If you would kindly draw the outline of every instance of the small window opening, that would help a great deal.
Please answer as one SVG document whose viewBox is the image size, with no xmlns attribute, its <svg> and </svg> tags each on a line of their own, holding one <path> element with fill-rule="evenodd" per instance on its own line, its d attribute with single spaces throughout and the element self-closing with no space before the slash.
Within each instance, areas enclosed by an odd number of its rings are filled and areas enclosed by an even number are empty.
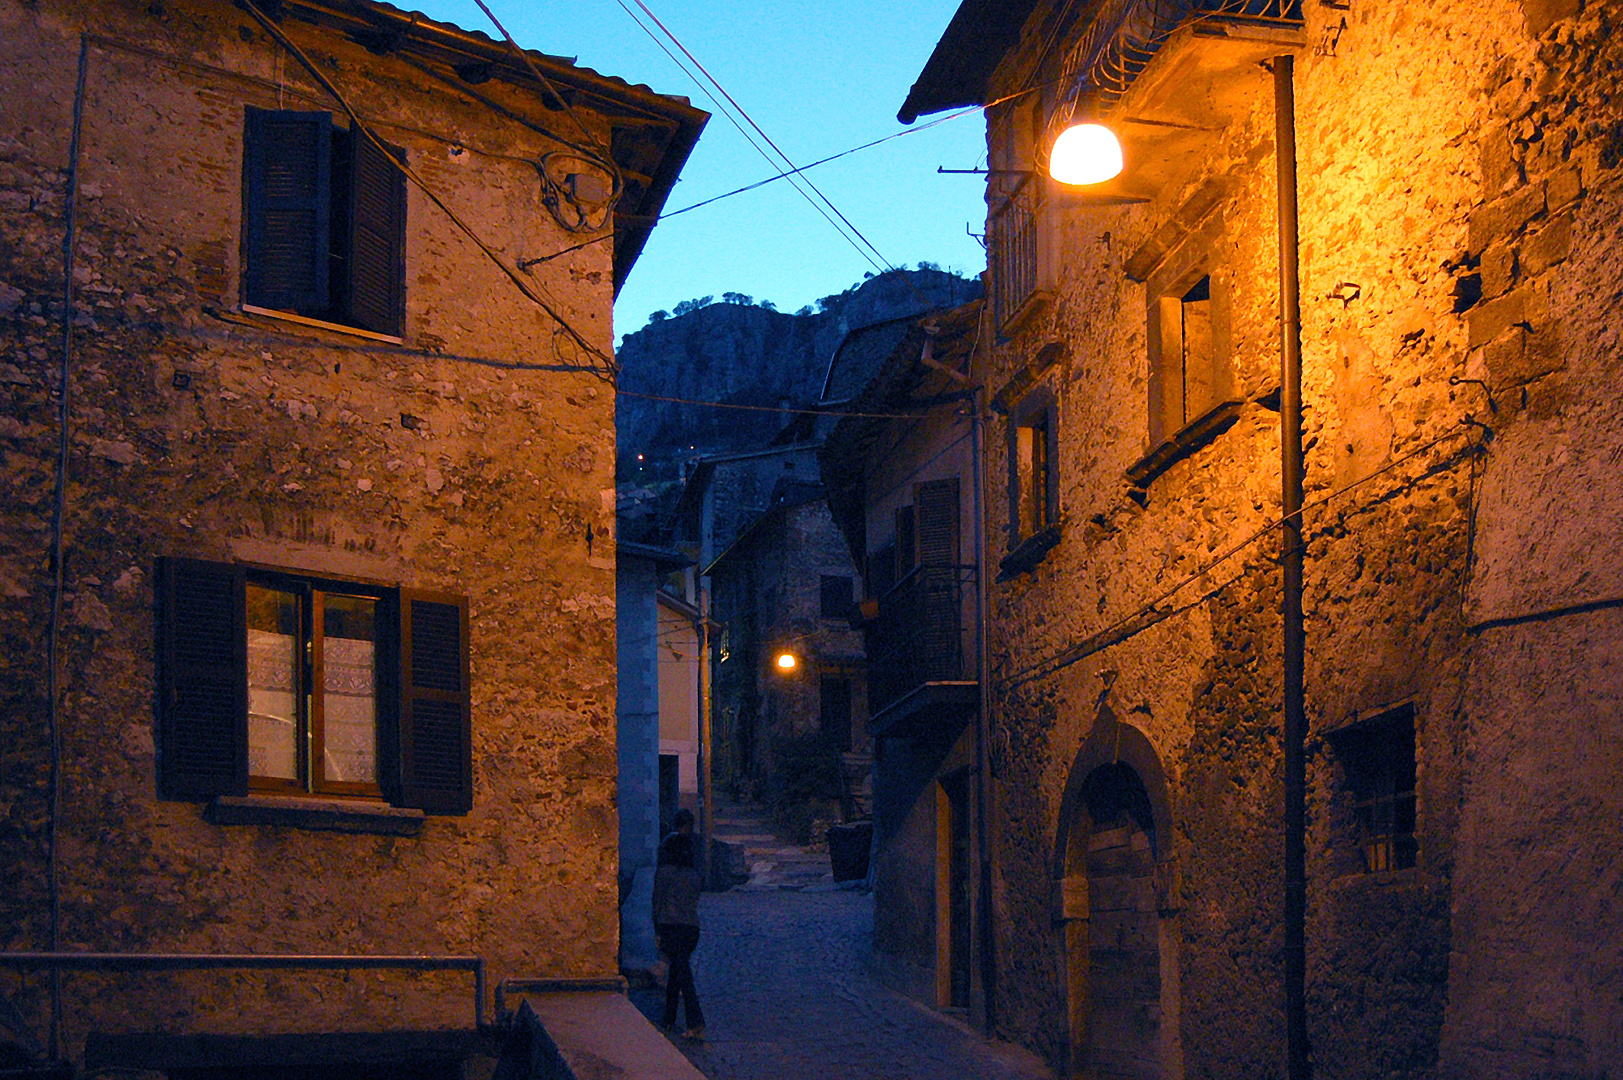
<svg viewBox="0 0 1623 1080">
<path fill-rule="evenodd" d="M 1332 736 L 1332 745 L 1343 768 L 1350 793 L 1364 872 L 1371 873 L 1410 868 L 1417 863 L 1416 814 L 1416 758 L 1413 707 L 1405 706 Z"/>
<path fill-rule="evenodd" d="M 1021 537 L 1031 536 L 1051 524 L 1054 517 L 1049 499 L 1051 418 L 1043 411 L 1018 427 L 1017 433 L 1019 522 L 1018 533 Z"/>
<path fill-rule="evenodd" d="M 1211 304 L 1211 275 L 1204 275 L 1179 300 L 1180 330 L 1180 353 L 1182 414 L 1178 419 L 1180 427 L 1186 425 L 1215 405 L 1215 362 Z"/>
<path fill-rule="evenodd" d="M 821 575 L 820 592 L 820 615 L 825 618 L 841 618 L 849 615 L 852 604 L 852 579 L 847 576 Z"/>
</svg>

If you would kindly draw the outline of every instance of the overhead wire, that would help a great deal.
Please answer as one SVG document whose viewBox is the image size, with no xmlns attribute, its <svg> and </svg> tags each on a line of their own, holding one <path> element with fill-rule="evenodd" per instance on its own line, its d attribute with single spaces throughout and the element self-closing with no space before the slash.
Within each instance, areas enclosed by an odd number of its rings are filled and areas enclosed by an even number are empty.
<svg viewBox="0 0 1623 1080">
<path fill-rule="evenodd" d="M 623 0 L 615 0 L 627 14 L 695 84 L 756 152 L 776 170 L 780 179 L 790 179 L 791 186 L 874 268 L 881 271 L 889 267 L 888 262 L 810 180 L 803 177 L 793 164 L 708 71 L 659 19 L 639 0 L 634 1 L 705 78 L 695 75 L 636 14 Z M 744 128 L 747 122 L 788 166 L 787 170 Z M 816 192 L 816 197 L 806 191 L 802 184 Z"/>
<path fill-rule="evenodd" d="M 1473 434 L 1482 425 L 1467 416 L 1453 429 L 1416 447 L 1363 477 L 1337 488 L 1314 500 L 1305 503 L 1293 513 L 1269 522 L 1225 549 L 1204 566 L 1175 583 L 1135 610 L 1092 634 L 1082 644 L 1065 649 L 1046 659 L 1026 666 L 1000 680 L 1004 686 L 1012 688 L 1067 668 L 1115 641 L 1111 636 L 1131 627 L 1138 620 L 1151 618 L 1163 612 L 1160 605 L 1190 585 L 1205 577 L 1256 541 L 1284 525 L 1292 517 L 1298 517 L 1370 482 L 1399 465 L 1448 440 Z"/>
<path fill-rule="evenodd" d="M 599 364 L 583 366 L 605 381 L 613 383 L 617 366 L 614 357 L 591 343 L 562 316 L 555 303 L 530 284 L 495 251 L 406 163 L 389 150 L 336 85 L 324 75 L 303 51 L 251 0 L 240 0 L 241 5 L 337 102 L 357 129 L 459 229 L 525 296 L 544 311 L 558 326 L 560 331 L 587 355 L 596 360 Z"/>
<path fill-rule="evenodd" d="M 831 417 L 900 420 L 920 420 L 926 415 L 923 411 L 902 413 L 852 412 L 811 408 L 764 406 L 680 398 L 621 389 L 617 389 L 617 396 L 630 397 L 667 403 L 744 411 L 768 412 L 782 414 L 826 416 Z"/>
</svg>

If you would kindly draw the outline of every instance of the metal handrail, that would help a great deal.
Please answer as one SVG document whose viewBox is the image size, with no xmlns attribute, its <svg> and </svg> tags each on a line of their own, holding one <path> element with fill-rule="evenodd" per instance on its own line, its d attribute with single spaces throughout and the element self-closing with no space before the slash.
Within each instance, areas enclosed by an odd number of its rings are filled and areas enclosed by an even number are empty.
<svg viewBox="0 0 1623 1080">
<path fill-rule="evenodd" d="M 486 969 L 483 957 L 462 955 L 382 955 L 364 956 L 317 954 L 237 954 L 82 952 L 0 952 L 0 968 L 29 968 L 59 971 L 145 971 L 234 969 L 309 970 L 347 970 L 376 969 L 423 971 L 459 970 L 475 973 L 475 1028 L 484 1028 L 485 1016 Z"/>
<path fill-rule="evenodd" d="M 879 598 L 879 615 L 867 628 L 870 712 L 877 713 L 926 681 L 964 679 L 965 656 L 977 655 L 962 639 L 966 629 L 962 609 L 965 588 L 977 579 L 977 568 L 971 564 L 920 565 Z"/>
</svg>

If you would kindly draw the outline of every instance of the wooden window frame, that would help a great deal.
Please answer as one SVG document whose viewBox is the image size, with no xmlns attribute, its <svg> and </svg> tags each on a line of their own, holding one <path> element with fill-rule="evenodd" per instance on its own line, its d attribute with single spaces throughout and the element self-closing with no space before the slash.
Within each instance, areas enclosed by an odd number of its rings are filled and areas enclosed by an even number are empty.
<svg viewBox="0 0 1623 1080">
<path fill-rule="evenodd" d="M 1211 238 L 1203 237 L 1200 243 L 1191 243 L 1178 259 L 1162 267 L 1147 281 L 1148 317 L 1148 439 L 1151 450 L 1173 440 L 1234 401 L 1231 330 L 1232 300 L 1227 277 L 1213 259 Z M 1189 293 L 1205 285 L 1205 317 L 1209 324 L 1208 355 L 1204 358 L 1203 395 L 1191 402 L 1188 390 L 1190 381 L 1184 327 Z"/>
<path fill-rule="evenodd" d="M 1060 522 L 1058 460 L 1058 406 L 1051 392 L 1044 388 L 1030 394 L 1011 412 L 1008 423 L 1008 492 L 1009 510 L 1008 549 L 1013 551 L 1029 540 L 1057 526 Z M 1023 467 L 1028 441 L 1033 459 L 1028 473 Z M 1034 512 L 1032 504 L 1040 504 Z"/>
<path fill-rule="evenodd" d="M 248 778 L 249 791 L 258 794 L 383 798 L 381 770 L 387 726 L 397 723 L 388 691 L 399 674 L 393 668 L 391 623 L 398 620 L 398 590 L 359 583 L 276 571 L 246 570 L 246 584 L 284 592 L 299 598 L 299 632 L 296 647 L 303 658 L 295 677 L 297 777 L 289 779 L 253 775 L 250 767 Z M 325 659 L 325 602 L 331 596 L 358 597 L 374 601 L 374 728 L 375 778 L 372 782 L 334 781 L 325 776 L 326 744 Z"/>
<path fill-rule="evenodd" d="M 404 176 L 388 156 L 405 161 L 404 148 L 384 144 L 387 154 L 355 127 L 338 127 L 331 112 L 250 109 L 246 110 L 244 136 L 242 308 L 315 325 L 348 330 L 397 341 L 404 328 L 406 191 Z M 294 235 L 271 226 L 272 215 L 300 218 L 309 231 Z M 290 135 L 304 161 L 292 160 L 276 140 Z"/>
<path fill-rule="evenodd" d="M 471 713 L 468 601 L 465 596 L 284 570 L 170 557 L 159 560 L 154 578 L 157 589 L 157 780 L 161 798 L 207 799 L 250 794 L 377 800 L 433 814 L 464 814 L 472 808 Z M 274 589 L 375 598 L 376 784 L 329 781 L 301 762 L 297 784 L 249 776 L 246 591 L 249 581 Z M 299 648 L 306 651 L 304 679 L 319 679 L 315 603 L 302 609 Z M 314 702 L 300 714 L 312 738 L 300 742 L 299 755 L 308 762 L 324 734 L 323 717 Z"/>
</svg>

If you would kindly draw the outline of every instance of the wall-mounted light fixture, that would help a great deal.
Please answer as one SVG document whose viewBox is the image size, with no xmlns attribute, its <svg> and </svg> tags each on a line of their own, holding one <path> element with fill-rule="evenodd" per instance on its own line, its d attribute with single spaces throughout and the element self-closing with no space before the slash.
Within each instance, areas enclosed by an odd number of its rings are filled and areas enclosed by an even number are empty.
<svg viewBox="0 0 1623 1080">
<path fill-rule="evenodd" d="M 793 653 L 786 650 L 778 653 L 774 661 L 776 669 L 781 673 L 788 673 L 794 671 L 798 665 L 798 659 Z"/>
<path fill-rule="evenodd" d="M 1072 125 L 1057 137 L 1050 152 L 1049 175 L 1059 183 L 1076 186 L 1097 184 L 1112 179 L 1123 170 L 1123 155 L 1119 140 L 1109 128 L 1101 124 L 1089 122 Z"/>
</svg>

